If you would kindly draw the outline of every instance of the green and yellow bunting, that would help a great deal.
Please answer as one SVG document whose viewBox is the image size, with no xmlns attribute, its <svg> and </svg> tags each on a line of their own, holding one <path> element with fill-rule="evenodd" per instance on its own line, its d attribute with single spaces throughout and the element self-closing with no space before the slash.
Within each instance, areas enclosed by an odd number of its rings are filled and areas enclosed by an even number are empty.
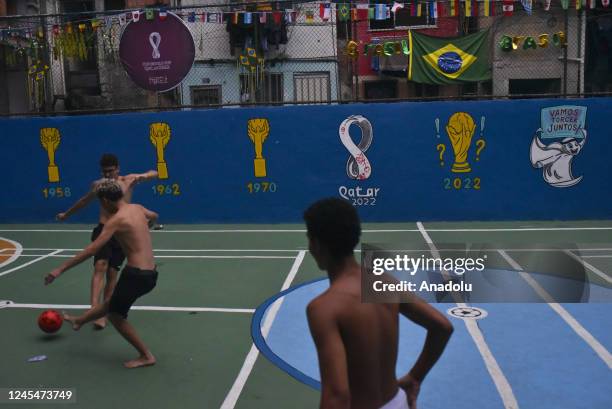
<svg viewBox="0 0 612 409">
<path fill-rule="evenodd" d="M 343 3 L 338 5 L 338 9 L 337 13 L 338 15 L 338 19 L 341 21 L 345 21 L 349 20 L 350 16 L 350 8 L 349 4 Z"/>
</svg>

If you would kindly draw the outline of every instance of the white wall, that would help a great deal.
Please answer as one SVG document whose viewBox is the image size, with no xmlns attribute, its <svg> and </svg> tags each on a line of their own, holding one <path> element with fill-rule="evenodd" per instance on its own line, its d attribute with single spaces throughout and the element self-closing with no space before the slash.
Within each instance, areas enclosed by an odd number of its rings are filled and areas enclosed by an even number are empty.
<svg viewBox="0 0 612 409">
<path fill-rule="evenodd" d="M 240 103 L 240 88 L 239 77 L 240 71 L 237 69 L 235 64 L 216 64 L 213 66 L 203 63 L 196 63 L 189 74 L 181 85 L 183 97 L 183 103 L 187 104 L 191 103 L 190 87 L 202 85 L 221 85 L 222 99 L 222 103 L 226 104 L 233 103 Z M 330 96 L 331 100 L 338 100 L 337 92 L 338 80 L 336 73 L 336 63 L 332 62 L 289 62 L 278 63 L 273 67 L 268 69 L 267 72 L 283 74 L 283 83 L 284 101 L 289 102 L 294 102 L 294 73 L 305 72 L 329 72 L 330 76 Z M 207 81 L 205 82 L 201 81 L 204 77 Z"/>
</svg>

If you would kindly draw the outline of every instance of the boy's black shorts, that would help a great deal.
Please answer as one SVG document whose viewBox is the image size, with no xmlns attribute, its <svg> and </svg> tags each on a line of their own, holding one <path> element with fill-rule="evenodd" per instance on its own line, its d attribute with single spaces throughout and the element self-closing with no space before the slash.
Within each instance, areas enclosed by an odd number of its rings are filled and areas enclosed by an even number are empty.
<svg viewBox="0 0 612 409">
<path fill-rule="evenodd" d="M 99 260 L 107 260 L 109 264 L 109 267 L 111 267 L 118 271 L 125 260 L 125 256 L 121 247 L 118 241 L 113 236 L 94 256 L 94 264 Z M 92 232 L 91 237 L 91 241 L 94 241 L 101 233 L 104 225 L 100 223 L 96 226 Z"/>
<path fill-rule="evenodd" d="M 151 291 L 156 285 L 158 274 L 157 270 L 143 270 L 126 265 L 123 270 L 112 295 L 109 302 L 109 313 L 116 313 L 120 315 L 124 318 L 127 318 L 128 312 L 134 302 L 140 297 Z"/>
</svg>

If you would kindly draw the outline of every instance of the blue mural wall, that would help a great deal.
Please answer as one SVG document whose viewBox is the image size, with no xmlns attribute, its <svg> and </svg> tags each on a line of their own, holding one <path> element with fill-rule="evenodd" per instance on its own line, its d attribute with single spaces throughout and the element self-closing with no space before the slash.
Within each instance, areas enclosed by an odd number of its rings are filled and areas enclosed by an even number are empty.
<svg viewBox="0 0 612 409">
<path fill-rule="evenodd" d="M 612 116 L 612 98 L 571 100 L 531 100 L 373 104 L 225 109 L 87 116 L 0 119 L 2 198 L 0 205 L 0 223 L 48 222 L 75 202 L 100 175 L 98 160 L 102 153 L 113 152 L 119 156 L 122 174 L 166 168 L 168 177 L 136 186 L 133 200 L 159 212 L 165 223 L 220 222 L 301 222 L 302 211 L 316 199 L 328 196 L 346 197 L 357 207 L 365 221 L 612 219 L 612 146 L 608 122 Z M 72 216 L 70 222 L 96 222 L 97 204 Z M 170 136 L 164 145 L 162 128 L 169 129 Z"/>
</svg>

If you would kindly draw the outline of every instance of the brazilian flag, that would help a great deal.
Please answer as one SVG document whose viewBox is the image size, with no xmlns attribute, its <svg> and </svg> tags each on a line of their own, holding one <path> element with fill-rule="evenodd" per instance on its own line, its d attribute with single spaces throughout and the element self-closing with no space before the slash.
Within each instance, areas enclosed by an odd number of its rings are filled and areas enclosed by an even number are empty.
<svg viewBox="0 0 612 409">
<path fill-rule="evenodd" d="M 337 13 L 339 21 L 345 21 L 349 20 L 350 12 L 350 8 L 349 4 L 343 3 L 338 5 L 338 9 Z"/>
<path fill-rule="evenodd" d="M 410 54 L 409 58 L 408 79 L 418 83 L 433 84 L 456 84 L 467 82 L 487 81 L 491 79 L 491 67 L 489 61 L 488 30 L 456 38 L 445 38 L 433 37 L 417 33 L 410 30 L 409 35 Z"/>
</svg>

